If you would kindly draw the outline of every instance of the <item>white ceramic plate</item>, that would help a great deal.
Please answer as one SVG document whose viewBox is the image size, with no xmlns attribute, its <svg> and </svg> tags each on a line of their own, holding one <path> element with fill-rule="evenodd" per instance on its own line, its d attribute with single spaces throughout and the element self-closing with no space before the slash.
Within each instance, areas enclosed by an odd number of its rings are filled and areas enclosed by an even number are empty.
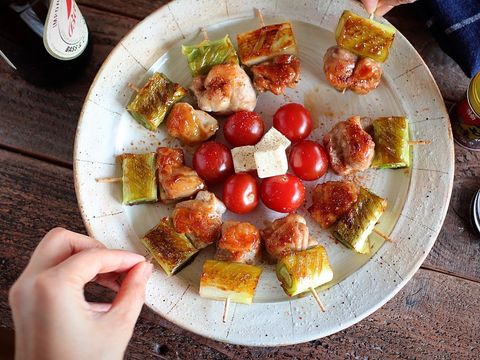
<svg viewBox="0 0 480 360">
<path fill-rule="evenodd" d="M 260 112 L 270 127 L 272 114 L 281 104 L 292 101 L 306 104 L 318 125 L 310 137 L 317 140 L 335 123 L 352 115 L 372 116 L 407 115 L 410 121 L 411 138 L 432 140 L 432 145 L 413 147 L 413 166 L 407 170 L 369 170 L 357 177 L 360 182 L 388 201 L 388 207 L 377 228 L 394 238 L 395 243 L 384 243 L 376 234 L 370 237 L 374 246 L 371 256 L 358 255 L 338 244 L 306 215 L 312 235 L 327 249 L 334 271 L 334 280 L 319 294 L 328 311 L 322 314 L 311 296 L 289 299 L 280 288 L 272 267 L 265 266 L 252 306 L 232 304 L 228 323 L 222 323 L 223 303 L 198 297 L 199 278 L 203 261 L 214 253 L 212 249 L 203 251 L 192 264 L 175 276 L 168 278 L 157 268 L 149 282 L 146 302 L 155 311 L 177 325 L 207 337 L 236 344 L 263 346 L 299 343 L 333 334 L 359 321 L 380 307 L 398 292 L 414 274 L 429 252 L 443 223 L 450 197 L 454 167 L 453 143 L 447 114 L 439 91 L 427 67 L 414 49 L 401 34 L 397 33 L 379 88 L 364 97 L 349 92 L 342 95 L 327 85 L 322 69 L 323 55 L 328 47 L 335 43 L 333 31 L 343 10 L 348 9 L 364 14 L 363 9 L 355 2 L 337 0 L 296 2 L 283 0 L 261 2 L 257 0 L 194 1 L 182 0 L 170 3 L 153 13 L 132 30 L 111 53 L 100 70 L 87 96 L 79 121 L 74 152 L 75 183 L 79 205 L 88 233 L 108 246 L 145 253 L 139 238 L 171 211 L 171 207 L 159 204 L 127 207 L 121 204 L 121 186 L 117 184 L 99 184 L 95 178 L 122 175 L 114 157 L 120 153 L 154 151 L 158 145 L 177 145 L 162 128 L 156 133 L 148 131 L 136 123 L 124 109 L 133 95 L 126 85 L 130 82 L 141 85 L 154 70 L 164 72 L 173 80 L 187 87 L 191 80 L 186 61 L 179 50 L 182 43 L 195 43 L 200 41 L 199 27 L 206 27 L 212 40 L 229 33 L 233 40 L 236 34 L 260 26 L 254 15 L 254 7 L 260 7 L 268 24 L 291 19 L 299 46 L 302 66 L 302 78 L 296 90 L 287 90 L 285 97 L 260 94 L 256 111 Z M 252 216 L 232 216 L 263 226 L 263 221 L 282 216 L 260 206 Z M 315 182 L 308 182 L 307 186 L 307 200 L 300 213 L 305 214 Z M 320 183 L 337 177 L 330 173 Z"/>
</svg>

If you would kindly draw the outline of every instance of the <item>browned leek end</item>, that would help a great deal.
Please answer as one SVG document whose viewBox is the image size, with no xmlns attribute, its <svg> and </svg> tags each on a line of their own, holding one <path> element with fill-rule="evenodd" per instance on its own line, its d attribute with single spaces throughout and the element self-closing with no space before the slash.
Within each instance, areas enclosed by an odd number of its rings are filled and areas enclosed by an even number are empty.
<svg viewBox="0 0 480 360">
<path fill-rule="evenodd" d="M 189 91 L 176 83 L 171 82 L 163 73 L 154 73 L 144 86 L 139 91 L 132 102 L 126 108 L 134 118 L 142 125 L 148 129 L 153 131 L 157 129 L 160 124 L 168 113 L 173 105 L 185 96 Z"/>
<path fill-rule="evenodd" d="M 198 251 L 190 242 L 186 236 L 175 232 L 170 220 L 165 216 L 156 227 L 151 230 L 142 238 L 142 242 L 150 253 L 167 274 L 169 276 L 173 275 L 186 265 L 188 264 L 189 260 L 193 260 L 193 257 Z"/>
<path fill-rule="evenodd" d="M 122 164 L 122 172 L 123 204 L 130 205 L 157 201 L 157 185 L 155 173 L 155 153 L 135 154 L 127 153 L 120 156 Z"/>
<path fill-rule="evenodd" d="M 237 35 L 238 52 L 241 62 L 247 66 L 251 66 L 267 60 L 276 56 L 284 54 L 290 54 L 295 55 L 297 51 L 296 41 L 293 32 L 291 23 L 282 23 L 278 24 L 268 25 L 255 30 Z"/>
<path fill-rule="evenodd" d="M 333 274 L 325 248 L 320 245 L 309 249 L 289 254 L 281 258 L 276 265 L 276 274 L 283 288 L 287 295 L 294 296 L 309 291 L 332 280 Z"/>
<path fill-rule="evenodd" d="M 256 266 L 239 263 L 218 261 L 216 260 L 207 260 L 204 264 L 200 282 L 200 296 L 206 298 L 218 300 L 224 300 L 228 298 L 233 302 L 251 304 L 262 269 Z"/>
<path fill-rule="evenodd" d="M 367 57 L 379 62 L 384 62 L 388 56 L 389 50 L 393 42 L 396 30 L 391 26 L 382 24 L 376 21 L 361 17 L 349 11 L 344 11 L 338 23 L 335 34 L 337 43 L 340 46 L 360 56 Z"/>
</svg>

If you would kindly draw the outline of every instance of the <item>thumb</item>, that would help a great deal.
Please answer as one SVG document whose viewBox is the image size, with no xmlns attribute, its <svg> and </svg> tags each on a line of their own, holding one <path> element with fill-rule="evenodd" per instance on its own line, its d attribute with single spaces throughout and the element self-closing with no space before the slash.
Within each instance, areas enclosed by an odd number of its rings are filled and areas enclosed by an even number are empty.
<svg viewBox="0 0 480 360">
<path fill-rule="evenodd" d="M 151 263 L 145 262 L 141 262 L 136 265 L 129 271 L 124 279 L 115 299 L 113 300 L 111 309 L 108 313 L 108 317 L 112 317 L 116 319 L 115 323 L 123 324 L 123 326 L 127 326 L 129 331 L 133 332 L 133 328 L 143 306 L 145 298 L 145 292 L 146 284 L 152 272 L 153 266 Z"/>
</svg>

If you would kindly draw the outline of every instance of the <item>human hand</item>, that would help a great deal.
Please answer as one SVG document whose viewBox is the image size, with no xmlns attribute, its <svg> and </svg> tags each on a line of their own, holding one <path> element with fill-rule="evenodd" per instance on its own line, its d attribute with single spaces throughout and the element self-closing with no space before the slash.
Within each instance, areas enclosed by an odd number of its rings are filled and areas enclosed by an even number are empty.
<svg viewBox="0 0 480 360">
<path fill-rule="evenodd" d="M 369 14 L 373 13 L 377 16 L 382 16 L 392 9 L 394 7 L 398 5 L 410 3 L 417 1 L 415 0 L 361 0 L 365 8 Z"/>
<path fill-rule="evenodd" d="M 145 262 L 144 256 L 121 250 L 110 250 L 94 239 L 60 228 L 56 228 L 47 233 L 35 250 L 26 268 L 10 290 L 9 295 L 16 335 L 15 345 L 16 351 L 16 359 L 67 359 L 71 360 L 84 359 L 122 359 L 125 350 L 144 302 L 146 283 L 152 272 L 152 264 Z M 112 303 L 88 303 L 84 297 L 84 285 L 93 280 L 119 291 Z M 127 273 L 121 284 L 112 281 L 121 273 Z"/>
</svg>

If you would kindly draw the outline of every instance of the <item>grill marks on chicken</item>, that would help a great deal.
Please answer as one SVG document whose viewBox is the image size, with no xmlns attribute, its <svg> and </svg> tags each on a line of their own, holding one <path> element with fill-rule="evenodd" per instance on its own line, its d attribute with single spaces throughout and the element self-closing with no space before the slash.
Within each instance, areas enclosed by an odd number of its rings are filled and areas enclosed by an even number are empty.
<svg viewBox="0 0 480 360">
<path fill-rule="evenodd" d="M 294 55 L 280 55 L 258 65 L 251 66 L 251 70 L 253 74 L 253 81 L 255 89 L 260 92 L 271 91 L 273 94 L 278 95 L 283 94 L 286 87 L 293 88 L 296 86 L 300 76 L 300 60 Z"/>
<path fill-rule="evenodd" d="M 160 187 L 160 197 L 161 201 L 166 203 L 183 198 L 186 198 L 194 195 L 199 191 L 205 188 L 205 184 L 203 181 L 193 169 L 184 165 L 184 157 L 183 150 L 179 148 L 158 147 L 157 152 L 157 157 L 156 161 L 157 175 Z"/>
<path fill-rule="evenodd" d="M 335 173 L 339 175 L 347 175 L 355 171 L 363 171 L 369 168 L 372 162 L 374 154 L 374 142 L 369 134 L 362 128 L 359 116 L 353 116 L 346 120 L 338 123 L 323 137 L 323 142 L 329 156 L 331 166 Z"/>
<path fill-rule="evenodd" d="M 189 200 L 178 203 L 173 211 L 171 216 L 174 228 L 176 232 L 185 234 L 197 249 L 203 248 L 215 242 L 221 236 L 222 220 L 222 216 L 226 209 L 224 205 L 214 194 L 207 191 L 202 191 L 197 194 L 195 200 Z"/>
<path fill-rule="evenodd" d="M 255 264 L 260 258 L 260 247 L 261 249 L 260 233 L 254 225 L 246 222 L 230 221 L 225 221 L 222 226 L 222 235 L 217 245 L 217 250 L 215 256 L 216 260 L 251 264 Z"/>
<path fill-rule="evenodd" d="M 324 56 L 324 63 L 323 68 L 327 81 L 336 89 L 340 91 L 347 89 L 351 90 L 358 94 L 366 94 L 379 86 L 383 72 L 381 64 L 370 58 L 360 58 L 353 53 L 339 46 L 333 46 L 328 49 Z"/>
<path fill-rule="evenodd" d="M 286 217 L 273 221 L 268 227 L 261 231 L 262 238 L 267 252 L 271 257 L 272 259 L 277 260 L 283 256 L 293 252 L 304 250 L 319 243 L 315 240 L 309 237 L 309 231 L 304 218 L 297 214 L 289 214 Z"/>
<path fill-rule="evenodd" d="M 359 190 L 353 182 L 349 181 L 330 181 L 316 186 L 313 192 L 312 199 L 312 204 L 308 209 L 308 210 L 312 217 L 323 229 L 327 229 L 337 222 L 340 217 L 349 211 L 352 206 L 357 200 Z"/>
<path fill-rule="evenodd" d="M 223 64 L 214 66 L 206 76 L 201 75 L 193 78 L 191 89 L 194 93 L 197 99 L 198 106 L 201 110 L 223 114 L 244 110 L 253 111 L 256 105 L 256 95 L 249 77 L 239 65 L 235 64 Z"/>
</svg>

